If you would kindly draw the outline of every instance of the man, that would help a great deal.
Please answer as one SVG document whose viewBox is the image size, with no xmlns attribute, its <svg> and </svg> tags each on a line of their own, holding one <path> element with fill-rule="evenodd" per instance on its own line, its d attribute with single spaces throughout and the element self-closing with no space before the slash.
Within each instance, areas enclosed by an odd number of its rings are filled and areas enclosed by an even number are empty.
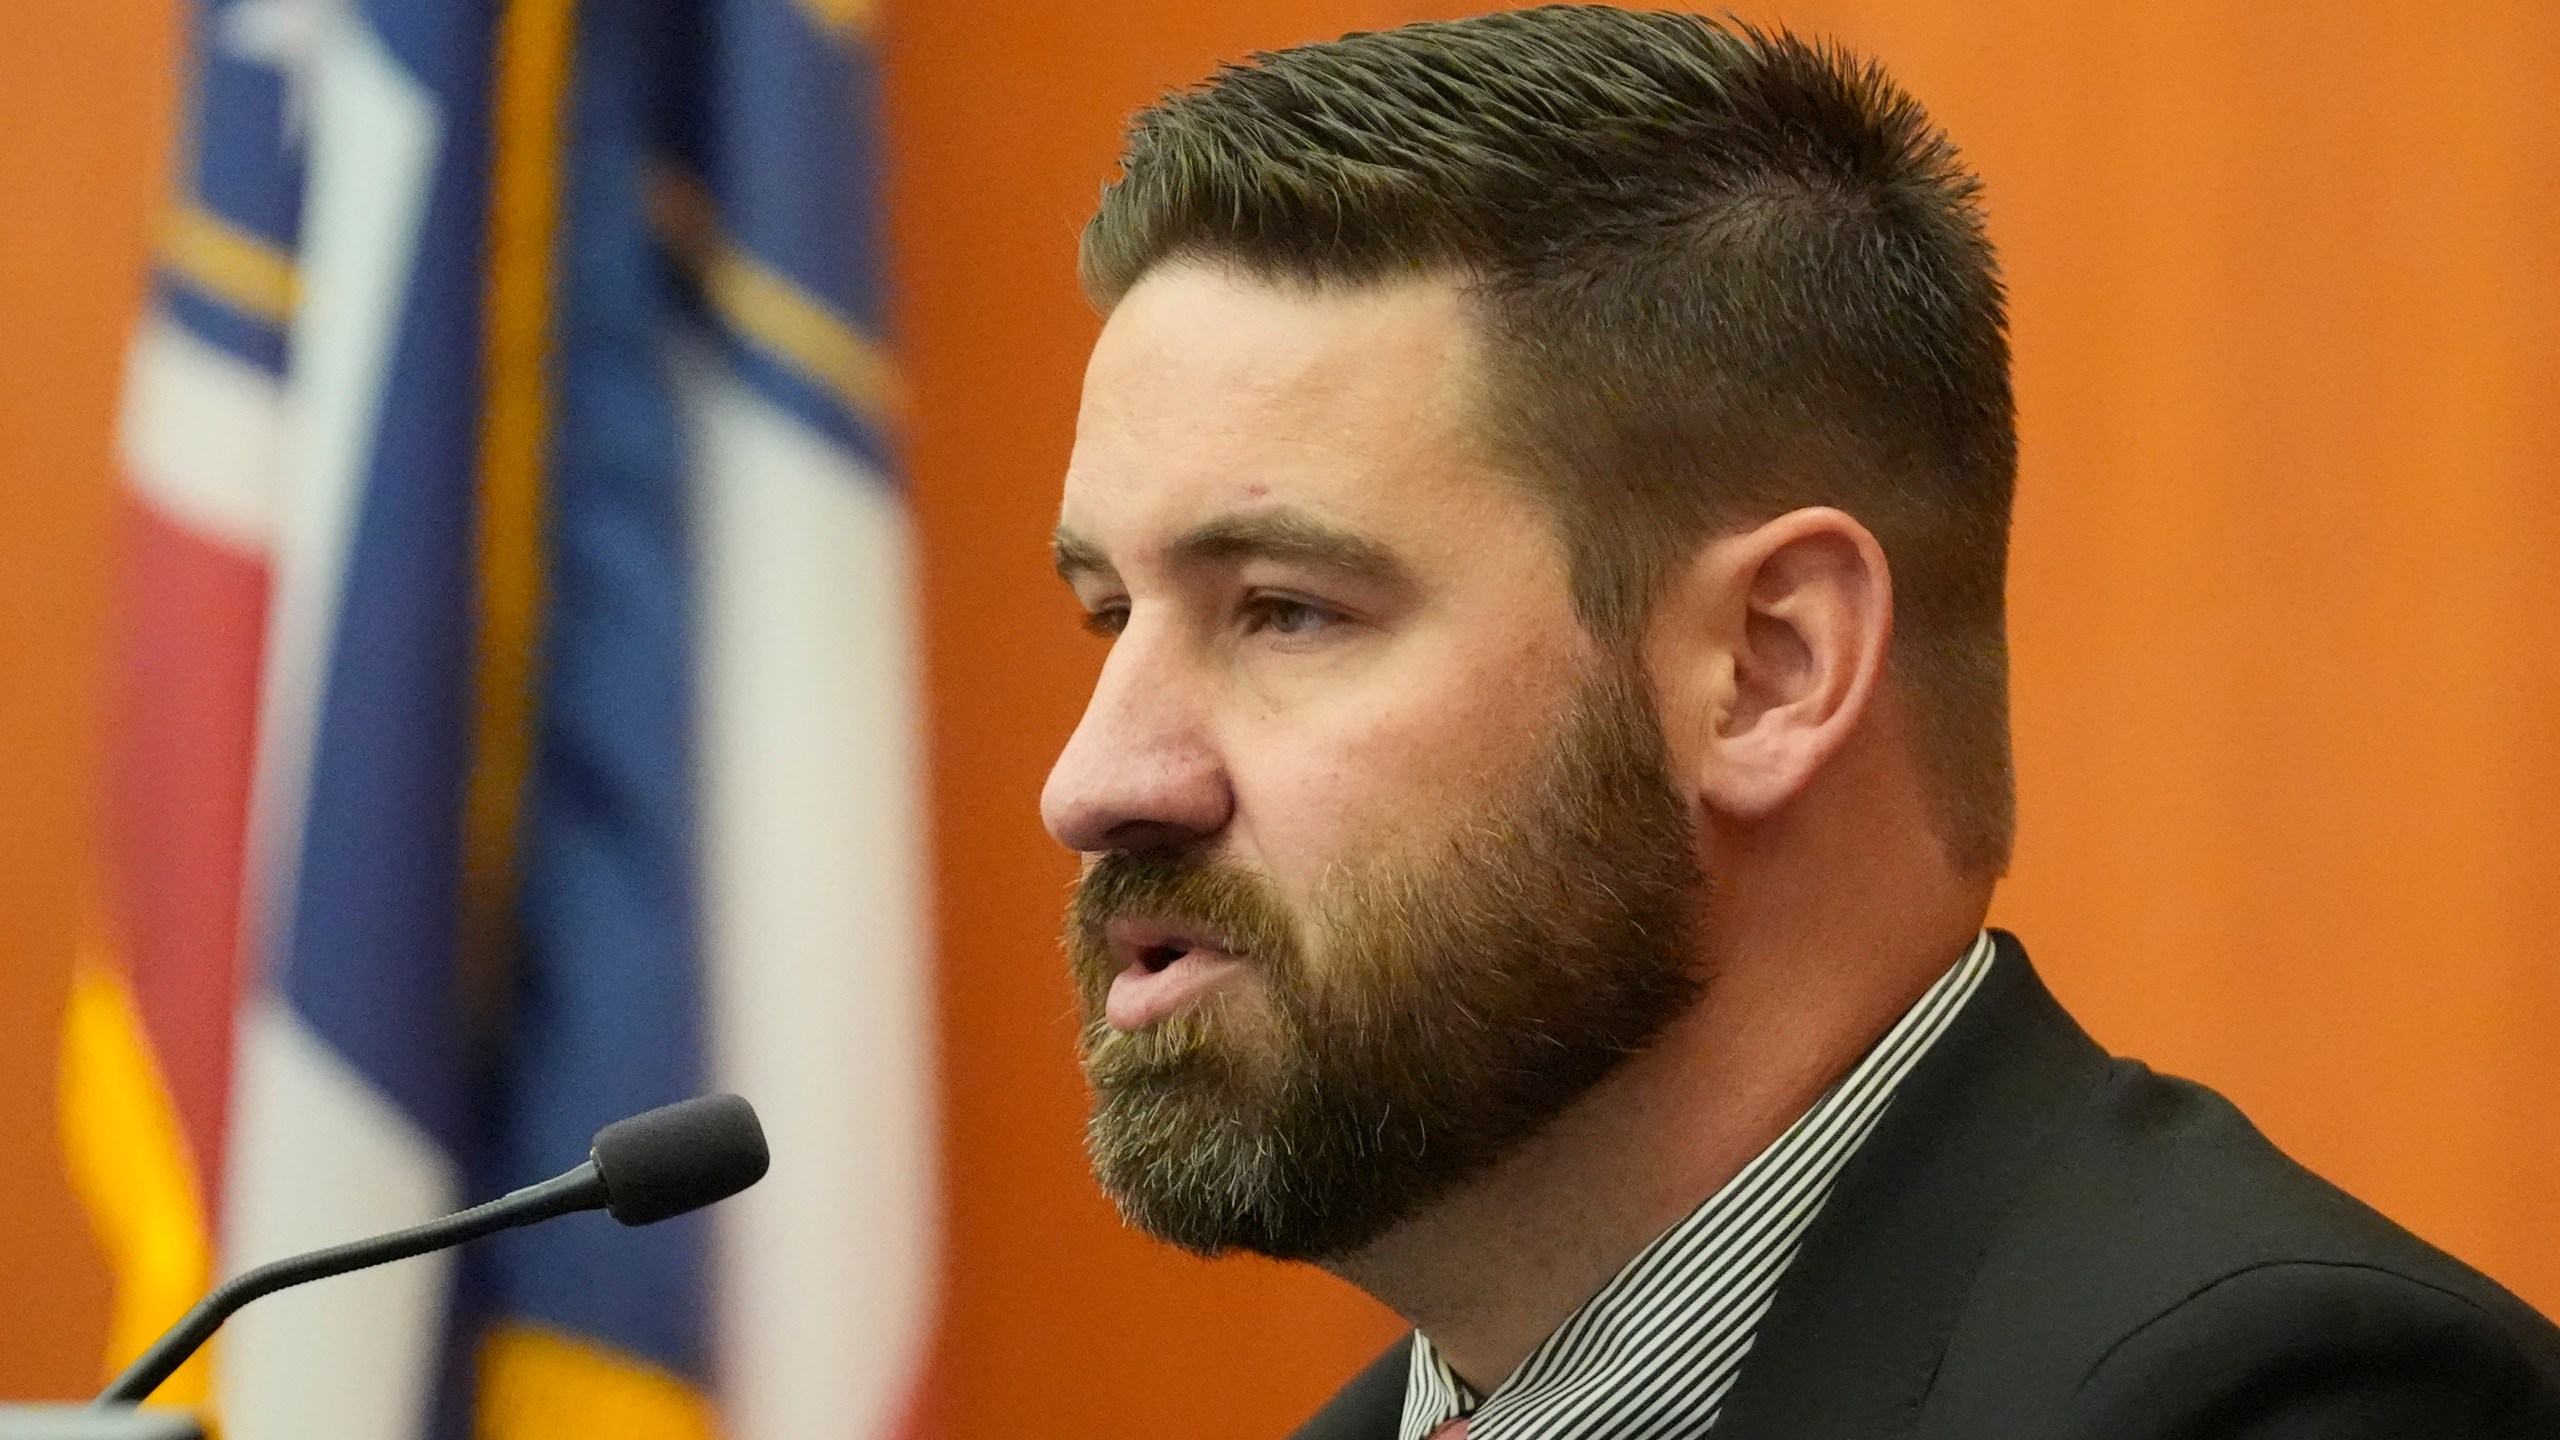
<svg viewBox="0 0 2560 1440">
<path fill-rule="evenodd" d="M 1685 16 L 1560 7 L 1362 36 L 1267 56 L 1144 112 L 1083 244 L 1084 280 L 1109 317 L 1091 360 L 1055 545 L 1058 567 L 1111 651 L 1042 801 L 1051 833 L 1087 858 L 1066 936 L 1083 1003 L 1096 1172 L 1133 1224 L 1205 1255 L 1238 1249 L 1321 1265 L 1376 1295 L 1415 1328 L 1299 1433 L 1307 1437 L 2285 1437 L 2560 1435 L 2560 1335 L 2524 1305 L 2288 1162 L 2212 1093 L 2107 1056 L 2054 1004 L 2015 939 L 1980 928 L 2012 841 L 2002 590 L 2015 453 L 2001 295 L 1971 176 L 1915 104 L 1872 67 L 1825 49 Z"/>
</svg>

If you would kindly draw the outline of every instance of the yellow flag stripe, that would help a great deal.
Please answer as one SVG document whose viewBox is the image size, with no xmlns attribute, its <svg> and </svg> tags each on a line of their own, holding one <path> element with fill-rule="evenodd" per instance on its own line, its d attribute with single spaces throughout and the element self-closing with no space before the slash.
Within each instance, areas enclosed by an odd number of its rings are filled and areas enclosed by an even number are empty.
<svg viewBox="0 0 2560 1440">
<path fill-rule="evenodd" d="M 120 1372 L 199 1298 L 210 1282 L 210 1244 L 199 1182 L 169 1090 L 158 1068 L 132 996 L 122 977 L 98 955 L 84 955 L 77 966 L 66 1011 L 59 1081 L 60 1126 L 71 1186 L 84 1204 L 115 1281 L 105 1371 Z M 200 1404 L 207 1396 L 207 1359 L 199 1353 L 162 1386 L 157 1398 L 174 1404 Z"/>
<path fill-rule="evenodd" d="M 616 1350 L 543 1327 L 510 1321 L 496 1326 L 482 1342 L 479 1358 L 476 1440 L 582 1440 L 609 1436 L 616 1440 L 713 1440 L 718 1427 L 709 1403 L 700 1391 L 675 1375 Z"/>
<path fill-rule="evenodd" d="M 559 219 L 561 129 L 576 14 L 575 0 L 512 0 L 502 13 L 498 41 L 484 326 L 484 384 L 476 545 L 478 594 L 474 732 L 464 811 L 464 974 L 477 1010 L 492 1007 L 504 981 L 502 966 L 513 896 L 518 819 L 532 750 L 544 585 L 544 483 L 552 402 L 554 258 Z"/>
<path fill-rule="evenodd" d="M 887 428 L 903 410 L 902 385 L 887 349 L 861 333 L 824 301 L 758 261 L 721 234 L 715 204 L 707 191 L 693 178 L 662 169 L 654 179 L 650 197 L 654 226 L 679 258 L 698 278 L 713 309 L 745 340 L 839 397 L 855 414 L 874 426 Z"/>
<path fill-rule="evenodd" d="M 163 220 L 158 255 L 164 267 L 197 290 L 256 319 L 281 327 L 291 321 L 298 299 L 298 278 L 293 259 L 284 251 L 199 204 L 187 200 L 174 207 Z"/>
</svg>

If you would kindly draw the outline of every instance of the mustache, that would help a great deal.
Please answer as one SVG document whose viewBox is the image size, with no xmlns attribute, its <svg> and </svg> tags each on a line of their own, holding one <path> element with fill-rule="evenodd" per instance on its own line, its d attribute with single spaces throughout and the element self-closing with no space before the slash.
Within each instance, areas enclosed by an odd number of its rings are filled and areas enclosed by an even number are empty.
<svg viewBox="0 0 2560 1440">
<path fill-rule="evenodd" d="M 1115 919 L 1140 919 L 1198 929 L 1240 960 L 1283 968 L 1295 966 L 1300 946 L 1297 924 L 1288 905 L 1267 879 L 1214 855 L 1196 850 L 1110 851 L 1092 864 L 1076 885 L 1066 916 L 1065 943 L 1080 980 L 1108 986 L 1112 964 L 1105 929 Z"/>
</svg>

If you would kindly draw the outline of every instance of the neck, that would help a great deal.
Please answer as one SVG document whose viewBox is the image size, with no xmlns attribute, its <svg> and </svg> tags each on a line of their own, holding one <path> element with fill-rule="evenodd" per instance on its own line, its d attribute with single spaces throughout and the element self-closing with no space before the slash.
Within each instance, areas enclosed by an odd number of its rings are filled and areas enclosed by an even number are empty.
<svg viewBox="0 0 2560 1440">
<path fill-rule="evenodd" d="M 1699 1004 L 1637 1056 L 1485 1173 L 1364 1249 L 1327 1266 L 1411 1321 L 1470 1388 L 1489 1393 L 1645 1246 L 1709 1198 L 1815 1102 L 1970 944 L 1987 905 L 1987 885 L 1893 884 L 1889 875 L 1858 865 L 1799 876 L 1757 867 L 1740 854 L 1720 858 L 1715 941 L 1701 963 L 1709 985 Z M 1854 901 L 1837 892 L 1845 873 L 1858 882 Z"/>
</svg>

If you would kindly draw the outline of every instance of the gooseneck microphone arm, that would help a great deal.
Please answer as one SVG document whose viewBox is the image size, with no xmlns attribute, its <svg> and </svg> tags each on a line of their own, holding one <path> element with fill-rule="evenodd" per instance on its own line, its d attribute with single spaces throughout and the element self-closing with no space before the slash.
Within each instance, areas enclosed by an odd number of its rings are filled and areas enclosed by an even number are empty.
<svg viewBox="0 0 2560 1440">
<path fill-rule="evenodd" d="M 231 1315 L 252 1301 L 282 1289 L 440 1250 L 509 1229 L 576 1212 L 606 1208 L 609 1200 L 603 1176 L 592 1159 L 563 1174 L 483 1204 L 403 1230 L 284 1259 L 243 1272 L 212 1291 L 117 1377 L 98 1398 L 99 1404 L 127 1404 L 142 1401 L 194 1354 Z"/>
<path fill-rule="evenodd" d="M 98 1397 L 99 1407 L 128 1406 L 147 1398 L 239 1308 L 277 1290 L 455 1246 L 501 1231 L 583 1211 L 603 1209 L 625 1226 L 646 1226 L 717 1202 L 756 1184 L 770 1164 L 766 1140 L 752 1106 L 733 1094 L 701 1096 L 620 1120 L 597 1131 L 588 1161 L 559 1176 L 513 1192 L 488 1203 L 396 1232 L 273 1262 L 245 1272 L 215 1289 L 147 1350 Z"/>
</svg>

